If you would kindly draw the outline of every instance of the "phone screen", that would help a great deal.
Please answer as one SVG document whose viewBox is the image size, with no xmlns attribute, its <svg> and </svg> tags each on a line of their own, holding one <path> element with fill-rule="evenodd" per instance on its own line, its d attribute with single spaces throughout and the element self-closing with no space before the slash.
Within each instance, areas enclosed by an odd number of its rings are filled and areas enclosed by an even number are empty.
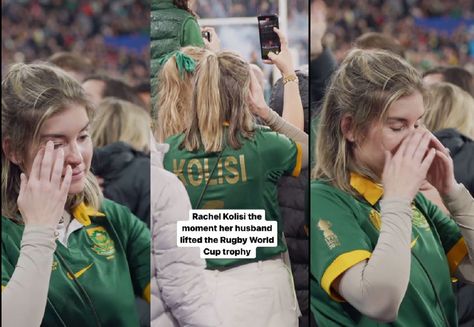
<svg viewBox="0 0 474 327">
<path fill-rule="evenodd" d="M 262 59 L 269 59 L 267 54 L 271 51 L 277 54 L 281 51 L 281 46 L 279 38 L 277 34 L 273 30 L 274 27 L 280 28 L 279 27 L 278 15 L 263 15 L 258 17 L 258 21 L 260 40 L 261 53 Z"/>
</svg>

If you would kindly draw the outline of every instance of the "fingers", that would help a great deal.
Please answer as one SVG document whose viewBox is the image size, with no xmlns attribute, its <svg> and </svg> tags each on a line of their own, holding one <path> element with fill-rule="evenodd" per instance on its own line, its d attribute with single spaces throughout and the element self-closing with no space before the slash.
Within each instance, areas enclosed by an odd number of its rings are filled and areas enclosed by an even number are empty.
<svg viewBox="0 0 474 327">
<path fill-rule="evenodd" d="M 263 60 L 262 62 L 266 64 L 273 64 L 272 60 Z M 272 54 L 274 55 L 273 52 Z M 270 53 L 269 54 L 270 56 Z"/>
<path fill-rule="evenodd" d="M 24 193 L 26 189 L 28 180 L 25 174 L 23 173 L 21 173 L 20 176 L 20 189 L 18 199 L 19 202 L 23 197 Z"/>
<path fill-rule="evenodd" d="M 53 157 L 54 147 L 53 142 L 49 141 L 46 144 L 46 145 L 42 162 L 41 161 L 41 166 L 40 179 L 46 181 L 50 181 L 51 175 L 51 170 L 53 163 Z"/>
<path fill-rule="evenodd" d="M 63 200 L 65 201 L 67 197 L 69 190 L 71 182 L 72 176 L 72 169 L 70 165 L 68 165 L 66 169 L 66 172 L 63 180 L 61 186 L 61 193 L 63 196 Z"/>
<path fill-rule="evenodd" d="M 281 31 L 276 27 L 273 28 L 273 29 L 275 33 L 279 36 L 281 47 L 287 47 L 288 43 L 286 37 L 282 31 Z"/>
<path fill-rule="evenodd" d="M 41 168 L 41 164 L 44 156 L 45 150 L 44 146 L 43 148 L 42 146 L 37 153 L 35 157 L 33 162 L 32 167 L 30 174 L 30 179 L 32 178 L 38 180 L 40 179 Z"/>
<path fill-rule="evenodd" d="M 270 64 L 274 62 L 273 61 L 277 56 L 274 52 L 270 51 L 267 56 L 268 56 L 268 57 L 270 60 L 269 64 L 270 62 Z"/>
<path fill-rule="evenodd" d="M 414 156 L 419 146 L 421 139 L 423 135 L 421 133 L 417 132 L 413 132 L 412 134 L 408 136 L 407 143 L 408 143 L 404 153 L 404 156 L 406 156 L 410 158 Z"/>
<path fill-rule="evenodd" d="M 425 132 L 421 134 L 421 139 L 416 150 L 415 151 L 413 158 L 419 162 L 422 162 L 423 158 L 424 158 L 428 148 L 428 144 L 430 143 L 431 138 L 430 133 L 426 132 Z"/>
<path fill-rule="evenodd" d="M 437 152 L 436 151 L 435 149 L 431 148 L 428 153 L 426 157 L 423 160 L 421 164 L 422 171 L 425 173 L 428 172 L 428 171 L 432 164 Z"/>
<path fill-rule="evenodd" d="M 385 151 L 385 160 L 384 167 L 383 171 L 385 172 L 387 171 L 389 166 L 392 159 L 392 155 L 391 155 L 390 151 Z"/>
<path fill-rule="evenodd" d="M 55 185 L 59 185 L 61 178 L 63 169 L 64 161 L 64 153 L 63 149 L 59 149 L 56 154 L 56 158 L 54 162 L 54 164 L 51 175 L 51 182 Z"/>
</svg>

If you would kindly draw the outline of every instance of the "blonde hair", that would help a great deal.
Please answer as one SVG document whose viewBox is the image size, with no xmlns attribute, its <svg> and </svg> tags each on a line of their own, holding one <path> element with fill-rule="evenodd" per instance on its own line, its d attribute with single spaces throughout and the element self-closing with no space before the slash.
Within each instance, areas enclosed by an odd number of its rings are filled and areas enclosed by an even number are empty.
<svg viewBox="0 0 474 327">
<path fill-rule="evenodd" d="M 474 140 L 474 98 L 468 93 L 457 86 L 450 83 L 440 82 L 428 86 L 428 91 L 426 97 L 426 113 L 424 117 L 424 122 L 427 128 L 433 132 L 443 129 L 450 128 L 455 128 L 461 133 Z"/>
<path fill-rule="evenodd" d="M 2 144 L 7 138 L 9 142 L 9 155 L 14 154 L 19 157 L 21 161 L 26 157 L 29 147 L 39 145 L 39 132 L 46 120 L 59 113 L 73 104 L 85 107 L 89 120 L 92 120 L 94 110 L 87 98 L 80 84 L 60 69 L 46 64 L 15 64 L 10 69 L 2 82 L 2 113 L 1 117 L 2 135 Z M 17 219 L 21 220 L 17 204 L 17 200 L 20 187 L 20 175 L 22 171 L 22 162 L 18 165 L 9 160 L 4 148 L 2 146 L 2 183 L 1 187 L 2 197 L 2 215 L 11 219 Z M 87 174 L 84 188 L 81 193 L 68 196 L 66 208 L 72 209 L 82 202 L 98 210 L 102 199 L 101 191 L 93 174 L 89 170 Z"/>
<path fill-rule="evenodd" d="M 250 76 L 250 65 L 238 55 L 232 52 L 224 51 L 217 53 L 209 52 L 202 58 L 196 73 L 192 103 L 192 120 L 190 128 L 185 133 L 185 137 L 182 144 L 188 151 L 195 151 L 203 147 L 205 152 L 217 152 L 222 150 L 226 144 L 237 150 L 241 145 L 241 138 L 250 138 L 254 135 L 255 121 L 247 102 L 249 94 Z M 228 130 L 225 134 L 225 124 L 228 124 Z"/>
<path fill-rule="evenodd" d="M 391 104 L 402 97 L 410 95 L 416 92 L 424 93 L 421 78 L 416 70 L 400 57 L 383 50 L 368 50 L 354 49 L 349 53 L 333 76 L 324 98 L 315 149 L 316 165 L 312 172 L 312 179 L 323 179 L 328 181 L 338 188 L 352 194 L 356 194 L 350 185 L 350 172 L 355 172 L 378 182 L 378 176 L 369 168 L 356 163 L 352 147 L 359 141 L 363 140 L 374 121 L 385 119 L 387 110 Z M 352 118 L 352 126 L 356 143 L 347 141 L 341 129 L 341 121 L 347 114 Z"/>
<path fill-rule="evenodd" d="M 95 118 L 91 125 L 91 137 L 95 147 L 102 147 L 115 142 L 121 141 L 130 145 L 134 150 L 149 153 L 150 128 L 151 120 L 149 113 L 142 108 L 130 102 L 112 97 L 109 97 L 102 100 L 97 108 Z"/>
<path fill-rule="evenodd" d="M 157 107 L 158 114 L 157 121 L 154 125 L 154 134 L 158 142 L 163 142 L 169 137 L 176 134 L 181 133 L 190 125 L 192 115 L 191 112 L 191 104 L 192 86 L 194 75 L 192 72 L 184 72 L 182 76 L 178 70 L 175 56 L 172 56 L 163 66 L 159 75 L 159 87 Z M 208 50 L 197 47 L 183 47 L 180 51 L 193 59 L 197 64 Z"/>
</svg>

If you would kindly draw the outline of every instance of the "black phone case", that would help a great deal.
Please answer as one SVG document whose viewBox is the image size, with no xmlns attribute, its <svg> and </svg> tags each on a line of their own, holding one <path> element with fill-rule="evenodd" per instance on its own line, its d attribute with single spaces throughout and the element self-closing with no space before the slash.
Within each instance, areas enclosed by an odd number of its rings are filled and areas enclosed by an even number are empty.
<svg viewBox="0 0 474 327">
<path fill-rule="evenodd" d="M 269 25 L 271 28 L 275 27 L 279 28 L 279 21 L 277 15 L 262 15 L 257 17 L 258 21 L 259 34 L 260 42 L 261 56 L 263 60 L 269 59 L 267 53 L 271 51 L 277 54 L 281 51 L 281 46 L 280 41 L 278 36 L 275 32 L 271 31 L 272 32 L 266 31 L 264 32 L 262 27 L 260 21 L 267 19 L 269 19 Z"/>
</svg>

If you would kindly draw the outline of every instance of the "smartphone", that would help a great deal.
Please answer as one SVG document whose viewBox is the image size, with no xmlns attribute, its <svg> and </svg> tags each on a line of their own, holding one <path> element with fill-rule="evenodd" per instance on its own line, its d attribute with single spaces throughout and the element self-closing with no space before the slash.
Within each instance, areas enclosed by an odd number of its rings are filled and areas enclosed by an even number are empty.
<svg viewBox="0 0 474 327">
<path fill-rule="evenodd" d="M 277 34 L 273 30 L 274 26 L 275 27 L 279 28 L 279 23 L 278 16 L 274 14 L 269 15 L 261 15 L 257 17 L 258 19 L 259 34 L 260 38 L 261 55 L 263 60 L 269 59 L 267 54 L 271 51 L 277 54 L 281 51 L 281 46 L 279 38 Z"/>
<path fill-rule="evenodd" d="M 206 39 L 210 42 L 211 36 L 209 31 L 202 31 L 202 37 Z"/>
</svg>

